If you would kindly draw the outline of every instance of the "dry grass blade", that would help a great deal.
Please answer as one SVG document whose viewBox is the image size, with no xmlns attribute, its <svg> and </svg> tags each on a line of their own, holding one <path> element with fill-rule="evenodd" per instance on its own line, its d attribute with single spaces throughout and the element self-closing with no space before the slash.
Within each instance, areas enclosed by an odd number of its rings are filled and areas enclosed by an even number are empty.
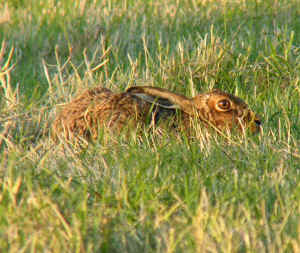
<svg viewBox="0 0 300 253">
<path fill-rule="evenodd" d="M 8 56 L 5 60 L 6 45 L 5 41 L 3 41 L 1 46 L 0 53 L 0 65 L 1 63 L 0 70 L 0 80 L 2 88 L 4 91 L 4 97 L 9 105 L 12 106 L 16 104 L 17 104 L 17 89 L 13 92 L 10 81 L 11 81 L 10 74 L 15 65 L 16 64 L 11 64 L 11 62 L 13 55 L 14 51 L 14 47 L 11 48 L 8 54 Z"/>
<path fill-rule="evenodd" d="M 8 112 L 13 112 L 18 103 L 18 90 L 17 88 L 14 92 L 11 86 L 11 82 L 10 74 L 15 65 L 16 64 L 11 64 L 12 57 L 13 57 L 14 50 L 13 46 L 10 50 L 6 59 L 5 58 L 6 49 L 6 45 L 5 41 L 3 41 L 1 46 L 0 53 L 0 78 L 1 86 L 3 91 L 3 99 L 5 102 L 5 110 Z M 10 139 L 9 134 L 9 130 L 15 127 L 15 122 L 4 118 L 3 118 L 0 113 L 0 121 L 4 122 L 3 125 L 3 129 L 1 133 L 0 134 L 0 148 L 2 145 L 3 141 L 11 145 L 12 141 L 8 140 Z"/>
</svg>

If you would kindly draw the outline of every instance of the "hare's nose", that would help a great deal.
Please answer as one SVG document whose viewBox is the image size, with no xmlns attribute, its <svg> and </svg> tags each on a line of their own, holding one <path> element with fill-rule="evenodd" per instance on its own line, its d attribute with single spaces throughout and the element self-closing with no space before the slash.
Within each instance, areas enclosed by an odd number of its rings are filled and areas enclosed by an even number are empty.
<svg viewBox="0 0 300 253">
<path fill-rule="evenodd" d="M 254 124 L 255 124 L 254 126 L 254 130 L 253 132 L 257 133 L 261 133 L 262 131 L 262 123 L 260 118 L 256 115 L 255 116 L 253 120 Z"/>
<path fill-rule="evenodd" d="M 255 117 L 254 122 L 255 122 L 257 126 L 261 126 L 261 124 L 262 124 L 260 119 L 256 118 Z"/>
</svg>

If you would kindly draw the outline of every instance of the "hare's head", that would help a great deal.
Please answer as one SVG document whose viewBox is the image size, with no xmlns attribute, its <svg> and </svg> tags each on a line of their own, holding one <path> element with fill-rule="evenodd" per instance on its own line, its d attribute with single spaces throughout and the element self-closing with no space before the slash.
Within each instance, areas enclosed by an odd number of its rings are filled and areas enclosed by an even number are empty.
<svg viewBox="0 0 300 253">
<path fill-rule="evenodd" d="M 188 98 L 182 95 L 177 94 L 161 88 L 143 86 L 141 87 L 133 87 L 128 89 L 127 92 L 142 99 L 167 109 L 178 109 L 184 112 L 194 118 L 199 119 L 205 124 L 216 128 L 220 130 L 233 129 L 238 128 L 236 129 L 243 130 L 249 128 L 252 133 L 255 133 L 259 131 L 261 122 L 257 115 L 251 110 L 249 108 L 247 104 L 241 99 L 228 93 L 223 92 L 219 90 L 214 90 L 207 93 L 200 94 L 192 98 Z"/>
<path fill-rule="evenodd" d="M 210 92 L 203 94 L 198 95 L 191 99 L 191 101 L 194 105 L 195 111 L 199 118 L 212 124 L 219 129 L 230 129 L 237 128 L 241 130 L 249 128 L 251 132 L 258 132 L 260 128 L 261 122 L 259 118 L 253 111 L 249 109 L 248 105 L 241 99 L 233 95 L 216 89 Z"/>
</svg>

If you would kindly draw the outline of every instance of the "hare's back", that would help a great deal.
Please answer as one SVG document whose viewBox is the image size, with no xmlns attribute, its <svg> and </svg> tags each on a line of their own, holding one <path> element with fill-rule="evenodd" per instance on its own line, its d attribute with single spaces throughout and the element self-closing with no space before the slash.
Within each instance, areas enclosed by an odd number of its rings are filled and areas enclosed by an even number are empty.
<svg viewBox="0 0 300 253">
<path fill-rule="evenodd" d="M 99 87 L 86 91 L 72 101 L 64 105 L 54 122 L 52 132 L 56 135 L 60 135 L 61 133 L 68 138 L 78 135 L 88 137 L 92 136 L 93 138 L 97 137 L 99 126 L 111 129 L 121 129 L 130 122 L 137 125 L 137 122 L 142 120 L 144 114 L 145 106 L 140 103 L 137 99 L 126 93 L 114 93 L 107 89 Z"/>
</svg>

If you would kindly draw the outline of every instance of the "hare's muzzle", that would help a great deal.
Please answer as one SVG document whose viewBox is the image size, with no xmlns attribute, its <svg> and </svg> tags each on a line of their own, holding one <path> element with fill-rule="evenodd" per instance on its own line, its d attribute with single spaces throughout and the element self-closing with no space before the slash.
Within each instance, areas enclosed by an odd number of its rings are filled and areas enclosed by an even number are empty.
<svg viewBox="0 0 300 253">
<path fill-rule="evenodd" d="M 249 127 L 251 132 L 255 134 L 261 132 L 262 128 L 262 123 L 260 117 L 253 112 L 250 112 L 251 116 L 250 127 Z"/>
</svg>

